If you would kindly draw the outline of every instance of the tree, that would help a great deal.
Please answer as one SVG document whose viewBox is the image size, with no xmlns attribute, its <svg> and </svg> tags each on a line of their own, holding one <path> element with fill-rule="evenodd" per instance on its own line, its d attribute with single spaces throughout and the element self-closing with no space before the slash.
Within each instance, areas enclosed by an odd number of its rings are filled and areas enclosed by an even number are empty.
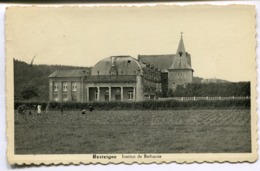
<svg viewBox="0 0 260 171">
<path fill-rule="evenodd" d="M 39 97 L 39 91 L 38 87 L 35 87 L 37 86 L 33 84 L 29 84 L 23 87 L 22 88 L 21 93 L 21 97 L 26 100 L 28 100 L 34 97 Z"/>
</svg>

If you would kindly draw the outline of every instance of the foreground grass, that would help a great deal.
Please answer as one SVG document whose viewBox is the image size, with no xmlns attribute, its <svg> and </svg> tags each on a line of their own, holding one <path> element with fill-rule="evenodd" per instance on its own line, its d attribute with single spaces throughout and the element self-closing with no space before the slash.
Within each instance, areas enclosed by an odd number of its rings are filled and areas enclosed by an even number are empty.
<svg viewBox="0 0 260 171">
<path fill-rule="evenodd" d="M 15 124 L 15 150 L 16 154 L 60 154 L 109 153 L 202 153 L 251 152 L 250 119 L 250 110 L 175 110 L 153 111 L 141 110 L 139 111 L 96 111 L 83 115 L 78 111 L 71 111 L 61 114 L 60 112 L 54 111 L 47 114 L 44 113 L 38 116 L 32 115 L 21 116 L 16 113 Z"/>
</svg>

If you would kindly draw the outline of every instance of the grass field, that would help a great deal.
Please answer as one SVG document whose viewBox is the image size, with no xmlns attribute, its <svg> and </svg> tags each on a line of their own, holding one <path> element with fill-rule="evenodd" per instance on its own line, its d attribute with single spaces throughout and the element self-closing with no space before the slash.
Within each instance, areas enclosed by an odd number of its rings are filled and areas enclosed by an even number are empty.
<svg viewBox="0 0 260 171">
<path fill-rule="evenodd" d="M 66 111 L 62 114 L 58 111 L 52 111 L 47 114 L 43 112 L 41 115 L 30 115 L 22 116 L 15 112 L 15 154 L 65 154 L 110 153 L 208 153 L 212 152 L 217 153 L 226 153 L 251 152 L 250 114 L 250 110 L 243 110 L 169 110 L 155 111 L 151 110 L 121 111 L 95 111 L 82 115 L 80 111 Z"/>
</svg>

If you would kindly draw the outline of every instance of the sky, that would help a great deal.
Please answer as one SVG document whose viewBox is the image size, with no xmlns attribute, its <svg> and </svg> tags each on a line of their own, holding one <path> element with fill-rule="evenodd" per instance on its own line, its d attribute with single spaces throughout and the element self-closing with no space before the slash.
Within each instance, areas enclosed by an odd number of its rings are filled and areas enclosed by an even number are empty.
<svg viewBox="0 0 260 171">
<path fill-rule="evenodd" d="M 153 54 L 175 54 L 177 50 L 181 32 L 183 32 L 183 37 L 186 51 L 190 53 L 195 76 L 206 78 L 217 78 L 232 81 L 248 81 L 255 79 L 256 71 L 256 58 L 255 49 L 256 45 L 255 32 L 255 12 L 253 6 L 216 6 L 203 5 L 199 6 L 184 6 L 180 7 L 174 6 L 140 7 L 67 7 L 59 8 L 35 7 L 11 8 L 7 9 L 6 20 L 6 47 L 7 57 L 21 60 L 30 63 L 31 59 L 35 56 L 34 64 L 54 64 L 93 67 L 96 63 L 104 58 L 115 55 L 129 55 L 136 58 L 138 54 L 146 55 Z"/>
</svg>

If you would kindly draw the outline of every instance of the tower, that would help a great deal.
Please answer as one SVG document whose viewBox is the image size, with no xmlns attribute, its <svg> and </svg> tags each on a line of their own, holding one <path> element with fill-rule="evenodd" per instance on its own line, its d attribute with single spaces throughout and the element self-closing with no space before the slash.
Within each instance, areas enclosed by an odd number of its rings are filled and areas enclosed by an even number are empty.
<svg viewBox="0 0 260 171">
<path fill-rule="evenodd" d="M 181 35 L 181 36 L 177 51 L 173 59 L 172 65 L 169 67 L 168 72 L 168 89 L 170 89 L 174 90 L 177 86 L 177 85 L 181 85 L 185 86 L 187 83 L 191 83 L 192 81 L 193 74 L 193 70 L 191 67 L 191 61 L 190 54 L 187 53 L 185 49 L 182 32 Z"/>
</svg>

